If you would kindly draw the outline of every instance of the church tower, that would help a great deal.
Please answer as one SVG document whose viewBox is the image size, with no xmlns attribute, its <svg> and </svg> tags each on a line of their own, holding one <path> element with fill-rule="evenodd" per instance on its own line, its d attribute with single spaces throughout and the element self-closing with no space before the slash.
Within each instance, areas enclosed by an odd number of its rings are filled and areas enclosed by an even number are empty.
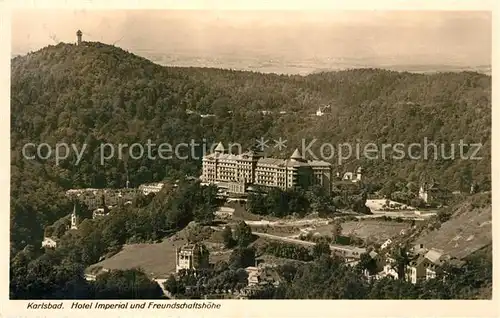
<svg viewBox="0 0 500 318">
<path fill-rule="evenodd" d="M 82 32 L 83 31 L 79 30 L 76 32 L 77 38 L 77 45 L 81 45 L 82 39 Z"/>
<path fill-rule="evenodd" d="M 71 216 L 71 229 L 78 229 L 77 222 L 76 205 L 77 204 L 74 204 L 74 208 L 72 213 Z"/>
</svg>

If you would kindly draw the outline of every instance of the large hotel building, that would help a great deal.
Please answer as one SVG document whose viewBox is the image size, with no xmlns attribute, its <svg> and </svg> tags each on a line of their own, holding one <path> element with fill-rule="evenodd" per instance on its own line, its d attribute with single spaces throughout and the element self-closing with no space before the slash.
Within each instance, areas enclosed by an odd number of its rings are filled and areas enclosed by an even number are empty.
<svg viewBox="0 0 500 318">
<path fill-rule="evenodd" d="M 237 155 L 227 153 L 221 142 L 215 148 L 214 152 L 203 157 L 203 163 L 201 180 L 205 183 L 214 184 L 221 188 L 225 188 L 229 193 L 240 194 L 246 193 L 250 185 L 254 185 L 270 187 L 278 187 L 284 190 L 296 188 L 306 188 L 312 185 L 321 185 L 329 192 L 331 188 L 331 164 L 325 161 L 305 160 L 297 149 L 293 152 L 292 156 L 288 159 L 263 158 L 258 152 L 252 151 L 245 152 Z"/>
</svg>

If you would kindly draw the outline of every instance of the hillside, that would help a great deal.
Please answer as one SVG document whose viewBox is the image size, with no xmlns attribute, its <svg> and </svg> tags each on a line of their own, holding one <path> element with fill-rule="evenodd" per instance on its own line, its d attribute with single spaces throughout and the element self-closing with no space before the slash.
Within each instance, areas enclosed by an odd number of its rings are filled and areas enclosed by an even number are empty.
<svg viewBox="0 0 500 318">
<path fill-rule="evenodd" d="M 62 190 L 73 187 L 123 187 L 128 174 L 132 185 L 183 175 L 199 175 L 200 160 L 156 159 L 119 160 L 117 156 L 100 165 L 99 146 L 104 143 L 123 144 L 139 143 L 146 145 L 149 138 L 152 144 L 169 143 L 174 146 L 191 140 L 211 142 L 239 142 L 246 147 L 255 144 L 255 138 L 286 139 L 288 148 L 280 152 L 272 147 L 273 155 L 288 157 L 295 147 L 300 147 L 302 138 L 318 140 L 313 148 L 317 152 L 322 141 L 334 144 L 347 142 L 402 143 L 422 142 L 424 138 L 439 143 L 483 143 L 480 161 L 460 160 L 347 160 L 350 164 L 337 167 L 341 171 L 363 165 L 367 182 L 382 184 L 391 180 L 418 182 L 422 178 L 434 178 L 450 189 L 468 190 L 472 181 L 479 182 L 482 189 L 490 189 L 491 76 L 470 72 L 424 75 L 373 69 L 362 69 L 314 74 L 303 77 L 203 68 L 163 67 L 113 46 L 95 42 L 87 42 L 82 46 L 61 43 L 11 60 L 11 195 L 14 201 L 11 216 L 12 234 L 17 248 L 40 239 L 43 227 L 69 212 L 71 205 L 62 197 Z M 87 145 L 81 161 L 75 166 L 75 155 L 56 166 L 53 158 L 46 160 L 24 160 L 21 153 L 23 145 L 29 142 L 37 144 L 45 142 L 53 146 L 62 142 Z M 321 104 L 332 104 L 331 112 L 322 117 L 311 116 Z M 215 117 L 203 118 L 195 114 L 215 114 Z M 265 110 L 274 112 L 268 115 L 261 114 Z"/>
<path fill-rule="evenodd" d="M 450 208 L 449 213 L 448 220 L 442 223 L 439 228 L 429 231 L 423 233 L 415 240 L 415 244 L 423 244 L 425 248 L 433 248 L 442 250 L 454 257 L 460 258 L 464 258 L 492 244 L 492 216 L 491 193 L 482 193 L 471 197 L 464 201 Z"/>
</svg>

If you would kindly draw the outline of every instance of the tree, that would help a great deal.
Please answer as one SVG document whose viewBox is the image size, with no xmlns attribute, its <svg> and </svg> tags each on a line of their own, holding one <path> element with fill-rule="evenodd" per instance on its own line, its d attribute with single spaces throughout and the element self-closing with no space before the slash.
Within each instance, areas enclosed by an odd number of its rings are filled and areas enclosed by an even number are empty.
<svg viewBox="0 0 500 318">
<path fill-rule="evenodd" d="M 461 189 L 464 191 L 470 191 L 471 184 L 473 183 L 473 174 L 471 165 L 468 161 L 463 168 L 461 170 L 460 177 L 460 181 Z"/>
<path fill-rule="evenodd" d="M 364 253 L 360 255 L 360 260 L 358 264 L 359 267 L 363 270 L 367 269 L 371 276 L 372 275 L 376 274 L 377 266 L 376 262 L 368 253 Z"/>
<path fill-rule="evenodd" d="M 351 208 L 352 208 L 353 211 L 356 212 L 364 214 L 372 214 L 370 209 L 366 206 L 366 199 L 360 198 L 355 198 Z"/>
<path fill-rule="evenodd" d="M 229 269 L 229 266 L 227 262 L 222 260 L 220 260 L 216 262 L 214 266 L 214 271 L 217 272 L 221 272 L 225 271 Z"/>
<path fill-rule="evenodd" d="M 414 196 L 412 193 L 404 192 L 400 191 L 396 191 L 391 194 L 391 199 L 393 199 L 395 201 L 407 204 L 411 204 L 410 203 Z"/>
<path fill-rule="evenodd" d="M 278 257 L 298 260 L 303 261 L 311 261 L 312 257 L 309 250 L 305 247 L 296 245 L 290 243 L 276 242 L 270 242 L 262 247 L 262 252 L 270 254 Z"/>
<path fill-rule="evenodd" d="M 50 250 L 36 258 L 28 251 L 22 251 L 11 263 L 11 278 L 10 282 L 11 290 L 11 298 L 16 299 L 83 299 L 87 297 L 93 298 L 90 287 L 83 275 L 84 265 L 65 261 L 62 254 L 56 250 Z"/>
<path fill-rule="evenodd" d="M 399 279 L 404 281 L 406 278 L 406 269 L 412 259 L 411 258 L 408 252 L 408 248 L 405 246 L 399 246 L 394 250 L 393 255 L 392 255 L 395 261 L 394 268 L 397 271 Z"/>
<path fill-rule="evenodd" d="M 94 285 L 95 297 L 97 299 L 159 299 L 163 298 L 163 292 L 157 283 L 149 279 L 145 273 L 137 269 L 131 269 L 129 270 L 115 270 L 97 275 Z"/>
<path fill-rule="evenodd" d="M 332 215 L 335 211 L 335 205 L 330 194 L 325 192 L 324 188 L 318 185 L 313 186 L 311 190 L 307 192 L 307 198 L 309 202 L 310 208 L 312 211 L 317 212 L 319 217 L 328 217 Z"/>
<path fill-rule="evenodd" d="M 328 257 L 331 253 L 330 247 L 328 243 L 324 241 L 322 241 L 314 245 L 312 253 L 313 257 L 316 259 L 320 258 L 323 255 L 328 255 Z"/>
<path fill-rule="evenodd" d="M 63 236 L 66 231 L 68 230 L 70 222 L 68 219 L 63 219 L 65 220 L 56 224 L 53 233 L 53 235 L 58 238 Z"/>
<path fill-rule="evenodd" d="M 255 264 L 255 250 L 254 248 L 242 247 L 236 247 L 238 248 L 234 249 L 230 256 L 229 262 L 231 268 L 235 268 L 236 269 L 241 268 L 245 268 L 249 266 L 254 266 Z"/>
<path fill-rule="evenodd" d="M 236 242 L 233 237 L 231 228 L 229 226 L 225 226 L 223 230 L 222 235 L 225 248 L 233 248 L 236 243 Z"/>
<path fill-rule="evenodd" d="M 390 198 L 392 193 L 398 190 L 396 186 L 396 182 L 395 181 L 391 179 L 392 180 L 387 181 L 379 192 L 385 197 Z"/>
<path fill-rule="evenodd" d="M 265 215 L 269 214 L 269 211 L 267 211 L 267 206 L 265 202 L 265 196 L 259 193 L 250 193 L 247 200 L 246 207 L 248 211 L 249 212 L 255 214 L 261 215 Z"/>
<path fill-rule="evenodd" d="M 54 233 L 54 229 L 55 230 L 53 226 L 48 226 L 45 228 L 44 235 L 46 237 L 52 237 Z"/>
<path fill-rule="evenodd" d="M 415 198 L 411 200 L 410 203 L 411 206 L 417 208 L 422 208 L 426 206 L 426 205 L 425 201 L 420 198 Z"/>
<path fill-rule="evenodd" d="M 406 188 L 411 194 L 416 195 L 418 194 L 419 189 L 418 185 L 414 182 L 409 182 L 406 184 Z"/>
<path fill-rule="evenodd" d="M 342 225 L 340 220 L 339 219 L 335 219 L 332 226 L 332 239 L 335 243 L 342 234 Z"/>
<path fill-rule="evenodd" d="M 200 191 L 200 196 L 195 196 L 194 200 L 195 208 L 193 212 L 194 220 L 202 224 L 208 225 L 212 222 L 215 217 L 215 212 L 218 206 L 217 193 L 217 187 L 212 185 L 208 186 L 199 186 L 197 184 L 196 188 L 192 190 L 196 191 L 198 187 Z"/>
<path fill-rule="evenodd" d="M 146 207 L 153 199 L 155 195 L 152 193 L 145 195 L 142 192 L 138 194 L 133 198 L 132 204 L 134 207 L 141 208 Z"/>
<path fill-rule="evenodd" d="M 253 235 L 251 229 L 244 221 L 240 221 L 237 225 L 235 231 L 235 235 L 238 247 L 245 247 L 249 245 L 253 240 Z"/>
<path fill-rule="evenodd" d="M 170 274 L 168 278 L 164 283 L 164 285 L 165 289 L 174 295 L 178 294 L 180 291 L 179 285 L 174 275 Z"/>
<path fill-rule="evenodd" d="M 295 191 L 291 190 L 287 192 L 289 197 L 288 202 L 288 209 L 290 213 L 296 213 L 300 216 L 304 216 L 310 209 L 310 204 L 305 195 L 300 191 Z"/>
<path fill-rule="evenodd" d="M 186 238 L 189 243 L 199 243 L 203 241 L 203 232 L 204 228 L 199 224 L 194 222 L 191 222 L 185 229 L 186 234 Z"/>
<path fill-rule="evenodd" d="M 194 220 L 200 223 L 201 224 L 208 225 L 212 223 L 215 217 L 215 209 L 209 204 L 200 204 L 202 205 L 197 205 L 194 211 L 193 210 Z"/>
<path fill-rule="evenodd" d="M 298 268 L 292 264 L 290 263 L 286 263 L 280 266 L 279 266 L 277 270 L 280 275 L 280 276 L 284 278 L 286 282 L 291 283 L 293 280 L 298 271 Z"/>
</svg>

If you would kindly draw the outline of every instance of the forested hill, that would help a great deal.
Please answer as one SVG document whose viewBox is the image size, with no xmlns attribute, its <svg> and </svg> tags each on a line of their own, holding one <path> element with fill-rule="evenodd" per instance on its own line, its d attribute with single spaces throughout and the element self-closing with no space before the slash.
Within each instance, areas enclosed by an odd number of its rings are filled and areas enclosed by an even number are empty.
<svg viewBox="0 0 500 318">
<path fill-rule="evenodd" d="M 85 42 L 80 46 L 63 43 L 12 59 L 11 118 L 12 186 L 13 208 L 33 212 L 43 210 L 48 215 L 60 213 L 62 199 L 56 196 L 56 190 L 73 187 L 121 187 L 125 184 L 127 167 L 132 185 L 181 174 L 198 175 L 200 160 L 127 160 L 108 160 L 104 166 L 100 166 L 98 147 L 101 143 L 146 143 L 149 138 L 155 144 L 167 142 L 173 145 L 194 140 L 237 142 L 249 147 L 260 137 L 275 139 L 281 137 L 287 140 L 287 149 L 273 154 L 279 156 L 290 155 L 295 147 L 300 147 L 300 140 L 318 138 L 314 148 L 316 152 L 323 141 L 334 145 L 346 142 L 403 143 L 421 143 L 426 136 L 429 142 L 450 143 L 483 143 L 480 161 L 460 160 L 347 160 L 350 164 L 336 167 L 341 171 L 363 165 L 367 179 L 383 185 L 387 180 L 418 181 L 423 178 L 433 178 L 452 190 L 467 189 L 472 181 L 480 182 L 483 188 L 489 188 L 491 116 L 491 77 L 477 73 L 442 73 L 431 75 L 404 73 L 375 69 L 362 69 L 313 74 L 305 77 L 202 68 L 163 67 L 113 46 L 95 42 Z M 26 142 L 55 144 L 60 142 L 89 144 L 78 167 L 68 160 L 55 166 L 53 159 L 32 161 L 23 159 L 21 149 Z M 331 111 L 322 117 L 311 116 L 322 104 L 331 104 Z M 202 118 L 198 114 L 212 114 L 216 116 Z M 266 115 L 260 111 L 274 111 Z"/>
</svg>

